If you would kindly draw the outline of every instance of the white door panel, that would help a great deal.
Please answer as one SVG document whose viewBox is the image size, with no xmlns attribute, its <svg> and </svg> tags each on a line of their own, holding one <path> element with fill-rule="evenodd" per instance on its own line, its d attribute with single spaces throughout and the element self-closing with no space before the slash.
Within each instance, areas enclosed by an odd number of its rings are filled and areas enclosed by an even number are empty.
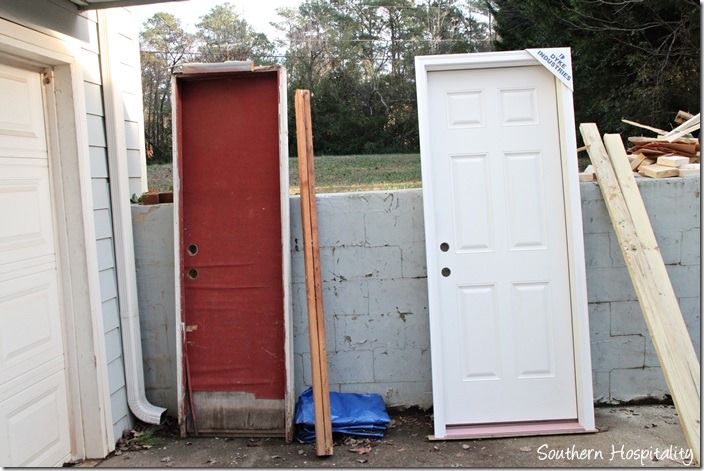
<svg viewBox="0 0 704 471">
<path fill-rule="evenodd" d="M 441 246 L 427 249 L 437 251 L 437 266 L 430 266 L 438 285 L 444 378 L 446 424 L 469 424 L 577 418 L 577 414 L 565 219 L 554 77 L 541 66 L 511 68 L 428 72 L 428 92 L 433 193 L 436 239 Z"/>
<path fill-rule="evenodd" d="M 0 149 L 0 460 L 2 466 L 59 466 L 70 457 L 70 439 L 61 309 L 57 268 L 48 152 L 45 129 L 41 77 L 38 72 L 0 64 Z"/>
</svg>

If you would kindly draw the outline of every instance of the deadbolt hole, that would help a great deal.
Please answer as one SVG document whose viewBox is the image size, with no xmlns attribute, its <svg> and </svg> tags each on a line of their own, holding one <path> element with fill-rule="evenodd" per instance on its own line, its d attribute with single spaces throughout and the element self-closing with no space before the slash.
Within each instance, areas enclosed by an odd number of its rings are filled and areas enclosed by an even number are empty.
<svg viewBox="0 0 704 471">
<path fill-rule="evenodd" d="M 451 270 L 448 268 L 446 267 L 441 270 L 441 274 L 445 277 L 449 277 L 451 273 Z"/>
<path fill-rule="evenodd" d="M 188 274 L 187 272 L 189 278 L 195 280 L 199 275 L 198 269 L 192 268 L 190 270 L 189 268 Z"/>
<path fill-rule="evenodd" d="M 449 249 L 449 244 L 445 242 L 443 242 L 442 244 L 441 242 L 440 248 L 442 252 L 447 252 Z"/>
<path fill-rule="evenodd" d="M 198 246 L 195 244 L 190 244 L 189 246 L 188 244 L 187 250 L 188 254 L 192 256 L 196 255 L 198 252 Z"/>
</svg>

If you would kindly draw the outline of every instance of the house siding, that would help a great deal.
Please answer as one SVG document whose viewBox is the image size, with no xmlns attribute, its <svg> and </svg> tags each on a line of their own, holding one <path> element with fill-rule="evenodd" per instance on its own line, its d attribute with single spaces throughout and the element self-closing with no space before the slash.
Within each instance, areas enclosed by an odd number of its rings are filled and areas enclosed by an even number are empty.
<svg viewBox="0 0 704 471">
<path fill-rule="evenodd" d="M 95 11 L 78 12 L 76 5 L 66 0 L 36 0 L 31 2 L 21 1 L 12 1 L 0 3 L 0 17 L 47 35 L 80 45 L 80 60 L 83 71 L 87 134 L 89 147 L 94 224 L 96 237 L 100 288 L 113 428 L 115 439 L 121 437 L 123 429 L 132 427 L 134 420 L 128 408 L 120 327 L 120 315 L 116 267 L 106 132 L 106 121 L 103 100 L 103 91 L 99 52 L 97 15 Z M 116 9 L 111 12 L 111 21 L 116 21 L 120 30 L 120 39 L 111 44 L 112 50 L 120 59 L 125 79 L 120 81 L 121 89 L 125 95 L 125 105 L 126 147 L 130 161 L 129 181 L 131 192 L 140 194 L 146 186 L 146 168 L 144 158 L 143 122 L 141 116 L 141 87 L 138 36 L 138 25 L 132 23 L 131 12 L 125 9 Z"/>
</svg>

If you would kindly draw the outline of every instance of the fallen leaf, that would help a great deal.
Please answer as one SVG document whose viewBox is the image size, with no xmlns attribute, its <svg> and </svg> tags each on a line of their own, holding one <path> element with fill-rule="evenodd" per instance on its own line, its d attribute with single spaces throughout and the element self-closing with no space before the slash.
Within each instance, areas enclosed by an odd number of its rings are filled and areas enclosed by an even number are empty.
<svg viewBox="0 0 704 471">
<path fill-rule="evenodd" d="M 467 444 L 463 444 L 462 447 L 465 451 L 466 450 L 470 448 L 470 445 Z"/>
<path fill-rule="evenodd" d="M 119 456 L 123 454 L 123 452 L 122 451 L 118 449 L 119 450 L 115 450 L 114 454 L 115 456 Z"/>
<path fill-rule="evenodd" d="M 361 463 L 365 463 L 369 460 L 365 459 L 362 459 L 360 458 L 356 460 L 357 462 Z"/>
<path fill-rule="evenodd" d="M 518 449 L 522 452 L 528 452 L 532 451 L 532 448 L 527 446 L 525 446 Z"/>
<path fill-rule="evenodd" d="M 303 450 L 298 450 L 298 454 L 301 455 L 302 455 L 306 452 Z"/>
<path fill-rule="evenodd" d="M 368 454 L 371 450 L 371 446 L 366 446 L 362 447 L 350 448 L 349 451 L 360 455 L 364 454 Z"/>
</svg>

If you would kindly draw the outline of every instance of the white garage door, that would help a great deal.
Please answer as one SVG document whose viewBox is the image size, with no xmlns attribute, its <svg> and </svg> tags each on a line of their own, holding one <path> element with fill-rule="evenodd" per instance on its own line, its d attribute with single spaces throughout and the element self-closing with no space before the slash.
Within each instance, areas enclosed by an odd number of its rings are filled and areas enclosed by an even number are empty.
<svg viewBox="0 0 704 471">
<path fill-rule="evenodd" d="M 41 76 L 38 70 L 25 70 L 0 63 L 0 190 L 0 466 L 59 466 L 70 458 L 69 427 L 64 354 L 50 183 Z"/>
</svg>

